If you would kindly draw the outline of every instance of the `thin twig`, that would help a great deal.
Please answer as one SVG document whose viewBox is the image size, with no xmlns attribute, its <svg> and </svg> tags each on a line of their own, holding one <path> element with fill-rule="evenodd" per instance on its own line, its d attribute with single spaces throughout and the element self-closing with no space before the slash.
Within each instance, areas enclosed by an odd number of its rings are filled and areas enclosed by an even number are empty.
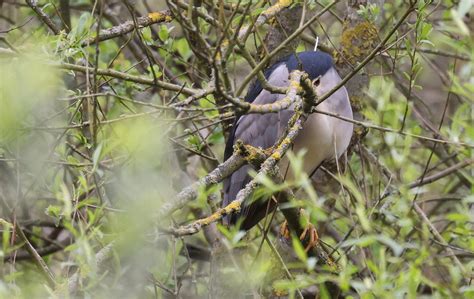
<svg viewBox="0 0 474 299">
<path fill-rule="evenodd" d="M 468 273 L 466 269 L 462 263 L 459 260 L 454 252 L 450 246 L 444 239 L 435 227 L 428 218 L 424 212 L 415 201 L 413 204 L 415 210 L 421 217 L 424 223 L 425 222 L 428 226 L 430 231 L 437 240 L 442 244 L 449 255 L 457 265 L 461 271 L 465 278 L 470 277 L 471 277 L 472 273 Z"/>
<path fill-rule="evenodd" d="M 110 69 L 97 69 L 97 74 L 133 82 L 152 86 L 156 86 L 164 89 L 172 91 L 179 92 L 188 96 L 194 95 L 202 91 L 200 90 L 194 89 L 181 86 L 158 80 L 151 79 L 138 76 L 132 75 L 122 72 Z M 94 73 L 94 69 L 90 67 L 82 66 L 73 64 L 65 63 L 59 64 L 53 64 L 53 66 L 63 69 L 71 70 L 80 72 L 84 73 L 88 72 L 90 73 Z"/>
<path fill-rule="evenodd" d="M 457 142 L 446 140 L 433 138 L 425 136 L 410 133 L 376 125 L 356 120 L 339 115 L 340 114 L 320 110 L 314 107 L 314 112 L 326 115 L 340 119 L 369 129 L 374 129 L 385 132 L 394 133 L 419 139 L 443 144 L 450 144 L 450 145 L 466 147 L 470 148 L 474 148 L 474 144 L 467 143 L 463 142 Z"/>
<path fill-rule="evenodd" d="M 474 164 L 474 160 L 472 159 L 467 159 L 449 167 L 433 175 L 425 177 L 412 183 L 408 185 L 409 188 L 413 188 L 429 184 L 445 177 L 459 170 L 472 164 Z"/>
<path fill-rule="evenodd" d="M 45 262 L 30 242 L 19 225 L 15 225 L 15 230 L 17 234 L 21 240 L 24 244 L 25 248 L 28 252 L 37 266 L 40 271 L 47 280 L 48 282 L 51 287 L 55 287 L 56 286 L 56 282 L 53 274 Z"/>
</svg>

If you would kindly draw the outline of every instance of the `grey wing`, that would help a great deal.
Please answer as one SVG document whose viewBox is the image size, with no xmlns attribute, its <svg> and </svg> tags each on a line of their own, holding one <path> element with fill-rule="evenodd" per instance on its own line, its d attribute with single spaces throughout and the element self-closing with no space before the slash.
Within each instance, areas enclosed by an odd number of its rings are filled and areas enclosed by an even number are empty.
<svg viewBox="0 0 474 299">
<path fill-rule="evenodd" d="M 265 149 L 273 146 L 278 139 L 280 134 L 281 122 L 281 117 L 280 113 L 268 113 L 263 115 L 255 114 L 245 115 L 240 118 L 236 125 L 233 143 L 240 139 L 246 144 Z M 248 173 L 252 166 L 246 165 L 235 172 L 228 178 L 224 182 L 224 195 L 223 206 L 225 206 L 235 199 L 237 194 L 246 184 L 250 182 L 251 178 Z M 235 223 L 238 217 L 246 217 L 251 218 L 254 213 L 260 211 L 253 211 L 259 208 L 252 204 L 252 206 L 247 205 L 243 207 L 238 215 L 233 215 L 224 217 L 224 224 L 228 224 Z M 275 102 L 284 96 L 271 94 L 267 91 L 263 90 L 254 102 L 258 104 L 263 104 Z M 283 118 L 287 119 L 286 114 Z"/>
</svg>

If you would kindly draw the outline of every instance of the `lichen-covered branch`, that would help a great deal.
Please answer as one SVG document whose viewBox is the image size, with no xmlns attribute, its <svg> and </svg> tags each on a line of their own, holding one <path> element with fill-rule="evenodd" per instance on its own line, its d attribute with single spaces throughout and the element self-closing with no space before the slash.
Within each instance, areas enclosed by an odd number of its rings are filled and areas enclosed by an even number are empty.
<svg viewBox="0 0 474 299">
<path fill-rule="evenodd" d="M 261 13 L 257 18 L 254 25 L 252 27 L 248 26 L 246 26 L 242 27 L 238 33 L 238 38 L 243 41 L 245 37 L 256 28 L 264 24 L 270 19 L 278 14 L 284 9 L 288 7 L 293 4 L 294 0 L 279 0 L 273 5 L 268 8 Z"/>
<path fill-rule="evenodd" d="M 198 181 L 182 190 L 176 197 L 176 199 L 168 201 L 163 205 L 158 213 L 158 218 L 161 219 L 168 216 L 173 212 L 178 209 L 184 206 L 188 203 L 193 200 L 198 196 L 198 192 L 200 188 L 209 186 L 213 184 L 217 184 L 227 177 L 244 165 L 245 160 L 238 152 L 233 154 L 230 158 L 221 164 L 207 175 Z"/>
<path fill-rule="evenodd" d="M 243 189 L 238 192 L 236 199 L 231 202 L 225 207 L 219 209 L 214 213 L 208 217 L 196 221 L 188 225 L 171 229 L 172 233 L 177 236 L 191 235 L 197 233 L 204 227 L 219 220 L 224 216 L 239 211 L 243 203 L 255 190 L 259 185 L 259 177 L 269 175 L 273 175 L 274 170 L 276 165 L 291 146 L 298 133 L 303 128 L 301 127 L 304 121 L 301 113 L 295 122 L 295 123 L 291 128 L 287 135 L 262 165 L 260 170 L 255 178 L 250 181 Z"/>
<path fill-rule="evenodd" d="M 262 105 L 254 104 L 249 104 L 249 109 L 245 112 L 250 113 L 275 113 L 288 108 L 293 104 L 294 104 L 296 100 L 298 95 L 302 90 L 300 84 L 301 78 L 303 73 L 299 71 L 290 73 L 290 81 L 289 86 L 286 93 L 286 96 L 282 99 L 273 103 L 267 104 L 260 104 Z"/>
<path fill-rule="evenodd" d="M 200 219 L 188 225 L 176 228 L 172 228 L 171 231 L 174 235 L 179 236 L 189 235 L 197 233 L 204 227 L 221 219 L 225 215 L 239 211 L 243 203 L 255 190 L 259 185 L 259 178 L 268 175 L 273 176 L 277 173 L 276 166 L 286 152 L 292 145 L 295 139 L 302 128 L 308 114 L 303 108 L 306 104 L 302 102 L 315 103 L 314 98 L 310 99 L 309 97 L 301 101 L 300 105 L 291 119 L 288 124 L 288 128 L 286 136 L 283 136 L 275 146 L 272 152 L 262 164 L 260 169 L 255 178 L 250 181 L 243 189 L 239 191 L 234 200 L 225 207 L 219 209 L 214 213 L 208 217 Z M 293 79 L 299 78 L 300 82 L 295 89 L 297 90 L 301 84 L 307 84 L 305 74 L 299 71 L 296 71 L 292 73 Z M 296 93 L 293 93 L 293 97 L 297 97 Z"/>
<path fill-rule="evenodd" d="M 113 241 L 105 246 L 96 253 L 95 258 L 96 267 L 98 268 L 102 267 L 102 266 L 112 255 L 115 244 L 115 242 Z M 67 282 L 67 290 L 70 295 L 74 295 L 78 290 L 80 286 L 80 272 L 76 270 L 76 273 L 69 278 Z M 60 294 L 64 292 L 65 291 L 61 289 L 55 290 Z"/>
<path fill-rule="evenodd" d="M 173 21 L 171 15 L 169 11 L 164 11 L 162 12 L 153 12 L 148 14 L 147 16 L 139 17 L 136 19 L 138 27 L 138 29 L 135 25 L 133 21 L 128 21 L 124 23 L 114 27 L 106 29 L 101 30 L 97 37 L 92 37 L 83 41 L 80 45 L 83 47 L 91 45 L 97 42 L 108 40 L 128 33 L 134 30 L 139 29 L 150 26 L 154 24 Z"/>
<path fill-rule="evenodd" d="M 254 104 L 240 100 L 232 98 L 226 98 L 229 102 L 240 108 L 245 111 L 246 114 L 257 114 L 276 113 L 283 110 L 288 108 L 297 101 L 298 96 L 303 94 L 307 90 L 303 90 L 301 83 L 303 79 L 307 78 L 303 73 L 299 71 L 295 71 L 290 74 L 290 80 L 288 88 L 286 88 L 286 95 L 284 98 L 273 103 L 265 104 Z M 305 98 L 315 99 L 317 97 L 313 89 L 311 96 Z M 308 110 L 305 111 L 309 112 Z"/>
</svg>

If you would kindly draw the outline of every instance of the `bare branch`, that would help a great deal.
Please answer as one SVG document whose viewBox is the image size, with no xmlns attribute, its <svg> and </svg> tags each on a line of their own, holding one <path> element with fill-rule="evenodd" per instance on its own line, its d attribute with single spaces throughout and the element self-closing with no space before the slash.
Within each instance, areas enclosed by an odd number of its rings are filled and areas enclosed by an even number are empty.
<svg viewBox="0 0 474 299">
<path fill-rule="evenodd" d="M 343 120 L 369 129 L 373 129 L 385 132 L 393 133 L 398 134 L 415 138 L 422 140 L 434 142 L 442 144 L 447 144 L 457 146 L 470 148 L 474 148 L 474 144 L 463 142 L 456 142 L 448 140 L 434 138 L 415 134 L 410 133 L 403 131 L 398 130 L 387 127 L 380 126 L 348 118 L 335 113 L 320 110 L 316 108 L 313 108 L 315 113 L 323 114 Z"/>
<path fill-rule="evenodd" d="M 453 173 L 474 163 L 474 159 L 468 159 L 458 163 L 439 172 L 433 175 L 427 177 L 423 177 L 423 178 L 412 183 L 408 185 L 409 188 L 413 188 L 429 184 L 445 177 Z"/>
<path fill-rule="evenodd" d="M 158 80 L 151 79 L 138 76 L 132 75 L 114 70 L 110 69 L 97 69 L 96 74 L 111 77 L 127 81 L 129 81 L 146 85 L 155 86 L 171 91 L 180 92 L 185 95 L 191 96 L 197 94 L 200 90 L 189 88 Z M 64 69 L 76 71 L 84 73 L 90 72 L 91 74 L 95 72 L 94 68 L 72 64 L 66 63 L 62 63 L 60 64 L 54 64 L 53 66 Z"/>
<path fill-rule="evenodd" d="M 38 7 L 37 2 L 36 0 L 26 0 L 26 3 L 32 8 L 42 21 L 42 22 L 46 24 L 55 35 L 57 35 L 60 33 L 60 29 L 54 23 L 50 18 L 42 9 Z"/>
<path fill-rule="evenodd" d="M 105 261 L 111 257 L 115 244 L 115 242 L 111 242 L 96 253 L 95 257 L 96 267 L 99 268 L 103 265 Z M 73 294 L 77 292 L 79 287 L 80 287 L 80 271 L 78 270 L 77 272 L 68 279 L 67 287 L 69 292 L 69 294 Z"/>
</svg>

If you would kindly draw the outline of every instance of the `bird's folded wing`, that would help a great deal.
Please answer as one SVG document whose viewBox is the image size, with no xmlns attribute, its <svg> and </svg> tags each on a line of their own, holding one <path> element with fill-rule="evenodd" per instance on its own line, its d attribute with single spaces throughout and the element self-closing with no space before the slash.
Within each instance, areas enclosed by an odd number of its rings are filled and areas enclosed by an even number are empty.
<svg viewBox="0 0 474 299">
<path fill-rule="evenodd" d="M 278 113 L 256 114 L 245 115 L 241 116 L 235 124 L 234 130 L 230 140 L 228 142 L 233 144 L 238 140 L 242 140 L 243 143 L 264 149 L 269 148 L 275 144 L 280 136 L 282 126 L 281 122 L 283 121 L 287 123 L 292 111 L 283 111 Z M 250 182 L 251 178 L 248 173 L 252 166 L 244 166 L 224 181 L 224 196 L 223 207 L 235 199 L 237 194 L 246 184 Z M 254 203 L 250 205 L 244 205 L 239 215 L 228 216 L 224 218 L 224 223 L 227 224 L 235 223 L 239 217 L 249 218 L 252 223 L 261 219 L 265 215 L 259 216 L 253 215 L 262 203 Z M 257 104 L 265 104 L 274 102 L 281 99 L 285 95 L 270 94 L 267 90 L 263 90 L 254 102 Z"/>
</svg>

